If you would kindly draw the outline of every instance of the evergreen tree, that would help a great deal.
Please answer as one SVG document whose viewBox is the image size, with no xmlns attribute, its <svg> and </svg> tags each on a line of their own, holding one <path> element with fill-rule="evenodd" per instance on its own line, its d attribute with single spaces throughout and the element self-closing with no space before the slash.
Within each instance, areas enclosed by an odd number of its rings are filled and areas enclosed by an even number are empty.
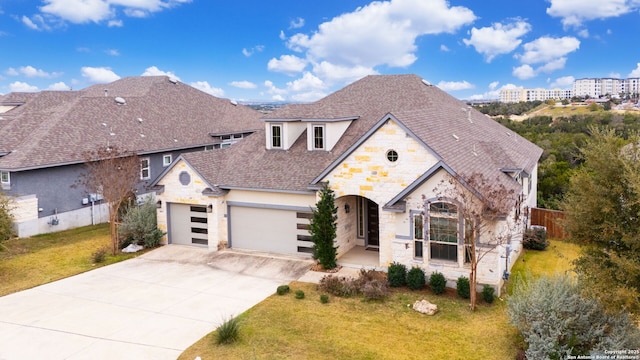
<svg viewBox="0 0 640 360">
<path fill-rule="evenodd" d="M 0 192 L 0 243 L 11 238 L 16 235 L 13 226 L 13 216 L 10 210 L 10 206 L 9 199 L 4 193 Z"/>
<path fill-rule="evenodd" d="M 309 230 L 314 247 L 313 250 L 313 257 L 326 269 L 332 269 L 336 267 L 337 247 L 333 245 L 336 237 L 337 208 L 335 205 L 335 198 L 334 193 L 325 182 L 320 193 L 320 198 L 313 213 Z"/>
</svg>

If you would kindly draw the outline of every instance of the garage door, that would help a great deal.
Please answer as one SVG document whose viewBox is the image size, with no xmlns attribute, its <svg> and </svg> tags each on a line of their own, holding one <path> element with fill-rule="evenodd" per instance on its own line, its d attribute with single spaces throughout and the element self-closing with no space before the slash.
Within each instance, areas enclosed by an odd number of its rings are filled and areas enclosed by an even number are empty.
<svg viewBox="0 0 640 360">
<path fill-rule="evenodd" d="M 179 204 L 170 204 L 169 209 L 170 217 L 169 242 L 175 244 L 193 245 L 208 246 L 208 234 L 207 211 L 206 206 L 201 205 Z"/>
<path fill-rule="evenodd" d="M 310 253 L 312 248 L 308 228 L 310 213 L 287 210 L 232 206 L 229 209 L 231 248 L 244 249 L 285 254 L 291 254 Z"/>
</svg>

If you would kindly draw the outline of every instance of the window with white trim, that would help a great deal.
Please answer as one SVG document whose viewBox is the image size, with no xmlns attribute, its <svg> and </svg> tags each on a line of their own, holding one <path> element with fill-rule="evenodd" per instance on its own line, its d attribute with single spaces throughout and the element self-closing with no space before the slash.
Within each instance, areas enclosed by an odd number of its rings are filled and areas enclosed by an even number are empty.
<svg viewBox="0 0 640 360">
<path fill-rule="evenodd" d="M 325 148 L 325 126 L 323 125 L 314 125 L 312 126 L 313 136 L 313 149 L 316 150 L 324 150 Z"/>
<path fill-rule="evenodd" d="M 140 161 L 140 179 L 142 180 L 146 180 L 150 179 L 151 174 L 150 173 L 150 159 L 148 158 L 142 158 Z"/>
<path fill-rule="evenodd" d="M 163 167 L 165 167 L 171 164 L 172 162 L 172 155 L 170 154 L 167 154 L 163 155 Z"/>
<path fill-rule="evenodd" d="M 0 173 L 0 183 L 7 185 L 10 184 L 10 173 L 7 171 L 3 171 L 1 172 Z"/>
<path fill-rule="evenodd" d="M 429 205 L 429 230 L 430 258 L 433 259 L 456 261 L 458 260 L 458 242 L 459 236 L 458 231 L 459 219 L 457 206 L 453 204 L 444 202 L 434 202 Z"/>
<path fill-rule="evenodd" d="M 414 250 L 414 258 L 421 259 L 423 258 L 424 236 L 424 217 L 422 213 L 413 213 L 413 228 Z"/>
<path fill-rule="evenodd" d="M 283 146 L 282 129 L 282 125 L 280 124 L 272 124 L 271 127 L 271 148 L 277 149 L 281 149 Z"/>
</svg>

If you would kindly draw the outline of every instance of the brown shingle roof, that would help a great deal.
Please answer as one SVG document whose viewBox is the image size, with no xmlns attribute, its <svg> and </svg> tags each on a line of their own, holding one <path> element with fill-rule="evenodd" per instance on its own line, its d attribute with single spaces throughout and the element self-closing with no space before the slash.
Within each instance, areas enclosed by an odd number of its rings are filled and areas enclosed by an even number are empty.
<svg viewBox="0 0 640 360">
<path fill-rule="evenodd" d="M 1 101 L 24 100 L 24 104 L 0 115 L 0 151 L 12 152 L 0 159 L 0 169 L 15 170 L 51 166 L 82 161 L 82 153 L 107 144 L 143 153 L 178 149 L 209 144 L 214 142 L 209 133 L 229 133 L 256 130 L 263 126 L 259 119 L 262 114 L 245 106 L 232 104 L 229 100 L 217 98 L 179 82 L 173 83 L 165 76 L 148 77 L 129 77 L 107 84 L 95 85 L 80 91 L 45 91 L 28 95 L 6 94 Z M 115 100 L 116 96 L 124 99 L 127 103 L 121 106 Z"/>
<path fill-rule="evenodd" d="M 262 119 L 266 121 L 277 119 L 331 119 L 349 117 L 359 117 L 354 120 L 331 152 L 306 151 L 306 134 L 302 134 L 289 150 L 266 150 L 264 129 L 228 149 L 223 152 L 193 153 L 184 157 L 202 172 L 210 183 L 226 187 L 232 187 L 296 191 L 305 191 L 311 182 L 383 119 L 387 114 L 391 114 L 426 144 L 455 172 L 464 176 L 479 172 L 491 179 L 501 176 L 507 181 L 501 170 L 505 168 L 522 169 L 531 172 L 542 152 L 540 148 L 494 121 L 434 86 L 429 85 L 416 75 L 377 75 L 364 78 L 312 104 L 290 105 L 275 111 Z M 218 155 L 228 160 L 222 162 Z"/>
</svg>

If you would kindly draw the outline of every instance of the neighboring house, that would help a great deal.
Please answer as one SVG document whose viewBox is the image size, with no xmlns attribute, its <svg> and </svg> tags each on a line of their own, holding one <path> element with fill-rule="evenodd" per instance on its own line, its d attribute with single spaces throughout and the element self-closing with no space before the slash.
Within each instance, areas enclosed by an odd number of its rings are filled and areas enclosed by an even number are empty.
<svg viewBox="0 0 640 360">
<path fill-rule="evenodd" d="M 439 200 L 434 190 L 443 179 L 480 173 L 521 194 L 521 202 L 512 210 L 526 214 L 526 208 L 536 206 L 537 163 L 542 149 L 415 75 L 382 75 L 366 77 L 314 103 L 288 105 L 262 118 L 264 128 L 238 145 L 218 151 L 184 154 L 155 181 L 161 206 L 158 210 L 158 225 L 167 232 L 164 242 L 205 246 L 212 250 L 226 247 L 284 254 L 310 256 L 312 245 L 308 231 L 311 210 L 318 200 L 318 190 L 325 181 L 336 193 L 338 256 L 363 248 L 372 249 L 378 266 L 387 266 L 394 261 L 423 268 L 429 273 L 440 271 L 451 281 L 469 274 L 469 264 L 465 262 L 463 239 L 463 221 L 455 203 Z M 503 274 L 521 250 L 521 233 L 515 233 L 509 245 L 512 253 L 507 254 L 507 246 L 499 246 L 479 264 L 478 282 L 500 288 Z"/>
<path fill-rule="evenodd" d="M 108 84 L 95 85 L 79 91 L 44 91 L 36 93 L 9 93 L 0 98 L 0 188 L 15 199 L 14 209 L 15 223 L 19 236 L 27 236 L 108 221 L 107 209 L 99 194 L 88 194 L 85 189 L 74 185 L 83 169 L 83 154 L 103 146 L 116 146 L 121 149 L 136 152 L 141 159 L 140 182 L 137 191 L 139 196 L 150 192 L 147 185 L 183 153 L 224 147 L 249 135 L 263 126 L 260 121 L 261 113 L 231 101 L 217 98 L 165 76 L 124 78 Z"/>
</svg>

